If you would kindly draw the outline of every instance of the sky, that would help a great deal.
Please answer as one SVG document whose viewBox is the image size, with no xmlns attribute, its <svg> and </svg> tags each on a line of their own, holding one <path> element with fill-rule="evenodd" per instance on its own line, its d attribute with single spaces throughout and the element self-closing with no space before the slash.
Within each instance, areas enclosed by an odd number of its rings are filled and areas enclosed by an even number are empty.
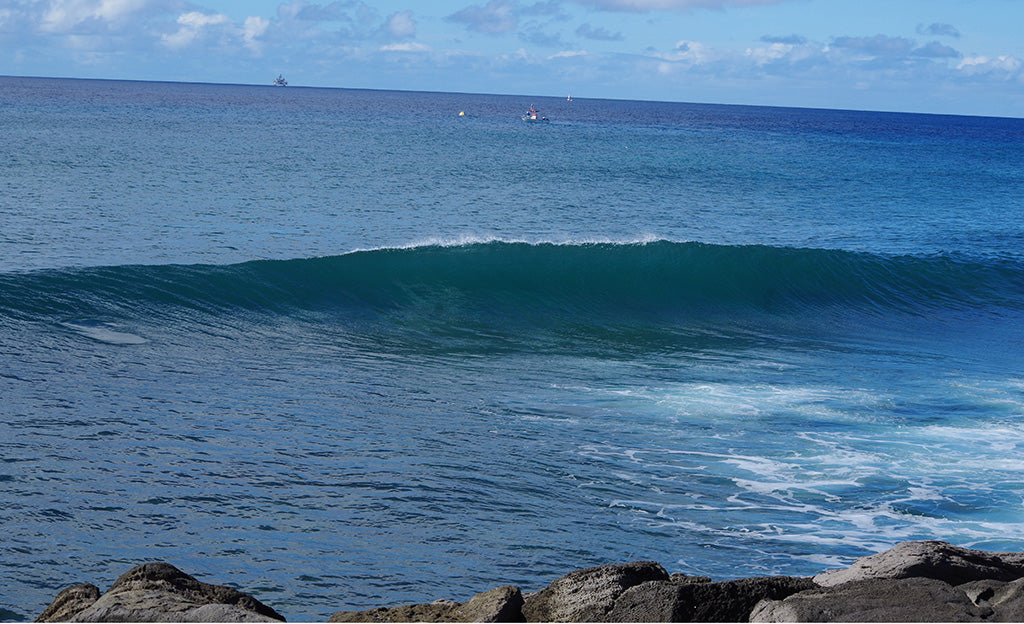
<svg viewBox="0 0 1024 624">
<path fill-rule="evenodd" d="M 358 88 L 693 102 L 1024 117 L 1024 0 L 339 0 L 322 2 L 295 0 L 0 0 L 0 75 L 259 84 L 270 84 L 279 73 L 293 86 Z"/>
</svg>

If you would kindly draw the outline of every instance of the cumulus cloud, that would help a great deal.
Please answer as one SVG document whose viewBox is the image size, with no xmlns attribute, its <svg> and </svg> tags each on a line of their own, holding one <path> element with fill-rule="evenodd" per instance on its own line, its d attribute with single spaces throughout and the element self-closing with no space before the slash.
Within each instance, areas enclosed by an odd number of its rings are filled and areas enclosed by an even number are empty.
<svg viewBox="0 0 1024 624">
<path fill-rule="evenodd" d="M 414 37 L 416 33 L 416 22 L 412 16 L 412 11 L 407 10 L 392 15 L 387 22 L 387 29 L 390 35 L 397 39 L 405 39 Z"/>
<path fill-rule="evenodd" d="M 715 49 L 699 41 L 687 40 L 680 40 L 675 45 L 672 51 L 667 53 L 655 53 L 654 57 L 660 59 L 665 64 L 659 69 L 659 73 L 667 73 L 670 69 L 672 64 L 693 67 L 706 65 L 723 60 L 729 56 L 728 52 Z"/>
<path fill-rule="evenodd" d="M 242 28 L 242 37 L 245 44 L 249 49 L 258 54 L 262 52 L 262 49 L 259 40 L 267 30 L 270 25 L 269 20 L 256 16 L 251 16 L 246 18 Z"/>
<path fill-rule="evenodd" d="M 69 33 L 84 25 L 98 25 L 105 26 L 123 24 L 125 20 L 145 9 L 150 2 L 146 0 L 51 0 L 42 14 L 39 24 L 42 31 L 50 33 Z"/>
<path fill-rule="evenodd" d="M 993 58 L 982 56 L 965 57 L 956 68 L 969 75 L 988 74 L 1001 74 L 1007 78 L 1019 75 L 1024 64 L 1021 60 L 1011 55 L 1003 55 Z"/>
<path fill-rule="evenodd" d="M 775 42 L 767 46 L 747 48 L 745 52 L 745 56 L 753 61 L 755 65 L 761 66 L 784 59 L 788 59 L 794 48 L 793 44 Z"/>
<path fill-rule="evenodd" d="M 188 46 L 218 26 L 232 25 L 232 20 L 224 14 L 207 14 L 196 11 L 192 11 L 180 15 L 177 20 L 180 28 L 174 33 L 162 35 L 163 43 L 168 47 L 174 49 L 180 49 Z"/>
<path fill-rule="evenodd" d="M 222 41 L 240 43 L 253 54 L 261 56 L 263 49 L 262 38 L 271 26 L 270 20 L 257 16 L 247 17 L 240 26 L 226 15 L 217 13 L 205 13 L 198 11 L 189 11 L 178 16 L 176 22 L 178 26 L 176 31 L 161 35 L 162 44 L 172 50 L 181 50 L 209 38 L 216 38 Z"/>
</svg>

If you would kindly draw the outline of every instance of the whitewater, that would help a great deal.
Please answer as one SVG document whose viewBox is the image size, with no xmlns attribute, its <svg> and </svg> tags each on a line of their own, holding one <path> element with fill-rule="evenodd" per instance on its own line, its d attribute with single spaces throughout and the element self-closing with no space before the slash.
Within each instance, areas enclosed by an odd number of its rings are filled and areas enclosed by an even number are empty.
<svg viewBox="0 0 1024 624">
<path fill-rule="evenodd" d="M 468 596 L 505 583 L 533 591 L 573 568 L 650 558 L 675 571 L 723 579 L 772 574 L 812 574 L 909 539 L 937 539 L 988 550 L 1024 550 L 1024 225 L 1024 120 L 536 97 L 46 79 L 0 78 L 0 119 L 6 130 L 0 200 L 0 523 L 0 620 L 33 619 L 64 587 L 86 580 L 105 586 L 136 563 L 164 560 L 209 583 L 230 580 L 292 620 L 324 620 L 335 611 Z M 527 125 L 519 116 L 533 104 L 552 121 Z"/>
</svg>

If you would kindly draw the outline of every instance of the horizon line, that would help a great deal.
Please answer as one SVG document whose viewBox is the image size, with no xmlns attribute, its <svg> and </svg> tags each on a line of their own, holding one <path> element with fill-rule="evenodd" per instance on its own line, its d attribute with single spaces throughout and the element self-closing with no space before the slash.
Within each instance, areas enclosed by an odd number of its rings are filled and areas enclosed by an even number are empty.
<svg viewBox="0 0 1024 624">
<path fill-rule="evenodd" d="M 434 94 L 563 99 L 561 95 L 525 94 L 457 91 L 396 89 L 365 87 L 324 86 L 304 85 L 275 85 L 271 83 L 242 83 L 169 80 L 126 78 L 106 78 L 63 76 L 40 76 L 0 74 L 0 79 L 61 80 L 169 84 L 244 87 L 262 87 L 278 89 L 310 89 L 389 92 L 390 93 L 415 93 Z M 818 106 L 807 106 L 759 104 L 720 102 L 704 102 L 673 100 L 584 97 L 572 97 L 573 101 L 582 100 L 620 102 L 636 102 L 701 106 L 737 107 L 768 109 L 792 109 L 796 110 L 871 113 L 903 115 L 920 115 L 940 117 L 963 117 L 989 119 L 1024 120 L 1024 115 L 1014 117 L 999 115 L 924 112 L 900 110 L 827 108 Z"/>
</svg>

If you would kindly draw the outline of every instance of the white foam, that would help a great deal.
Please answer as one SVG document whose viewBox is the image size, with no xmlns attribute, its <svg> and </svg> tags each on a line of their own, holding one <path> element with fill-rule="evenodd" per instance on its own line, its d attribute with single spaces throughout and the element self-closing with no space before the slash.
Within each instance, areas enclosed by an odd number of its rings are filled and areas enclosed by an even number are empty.
<svg viewBox="0 0 1024 624">
<path fill-rule="evenodd" d="M 684 243 L 688 241 L 671 240 L 663 236 L 647 233 L 635 236 L 619 238 L 586 236 L 557 239 L 543 238 L 514 238 L 489 234 L 480 234 L 467 233 L 457 235 L 431 236 L 415 240 L 408 243 L 366 248 L 356 248 L 346 253 L 354 253 L 383 250 L 406 250 L 430 247 L 440 247 L 444 248 L 459 247 L 481 244 L 498 243 L 540 245 L 577 246 L 600 244 L 627 245 L 643 245 L 659 242 L 677 242 Z"/>
<path fill-rule="evenodd" d="M 81 323 L 67 322 L 62 325 L 90 339 L 109 344 L 118 345 L 136 345 L 148 343 L 148 340 L 140 336 L 127 332 L 115 331 L 113 328 L 117 326 L 109 323 Z"/>
</svg>

